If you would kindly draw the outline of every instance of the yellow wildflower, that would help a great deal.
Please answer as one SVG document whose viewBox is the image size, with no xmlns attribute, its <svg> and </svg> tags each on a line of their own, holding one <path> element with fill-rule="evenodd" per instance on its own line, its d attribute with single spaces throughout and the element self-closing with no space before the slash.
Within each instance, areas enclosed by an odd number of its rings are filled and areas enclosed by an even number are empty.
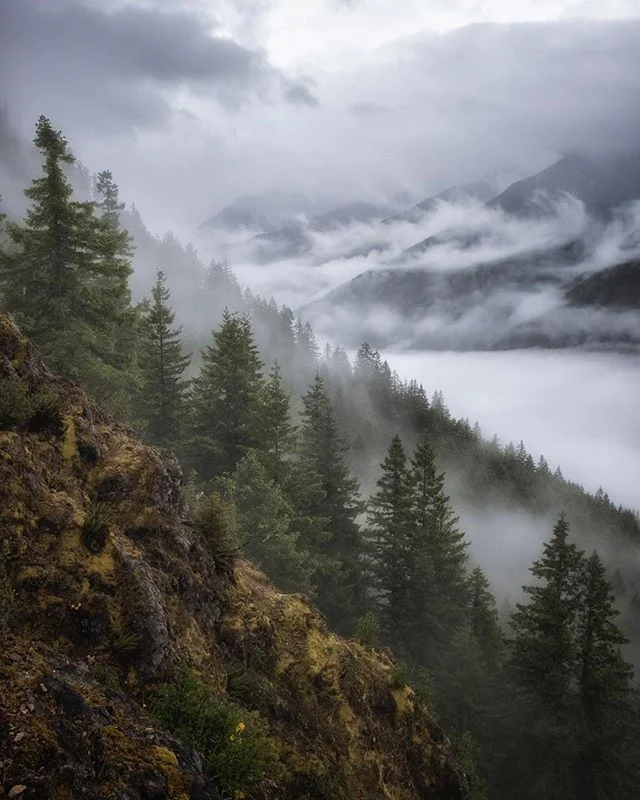
<svg viewBox="0 0 640 800">
<path fill-rule="evenodd" d="M 245 730 L 245 726 L 246 727 L 244 722 L 240 721 L 237 725 L 235 729 L 236 733 L 241 733 Z"/>
</svg>

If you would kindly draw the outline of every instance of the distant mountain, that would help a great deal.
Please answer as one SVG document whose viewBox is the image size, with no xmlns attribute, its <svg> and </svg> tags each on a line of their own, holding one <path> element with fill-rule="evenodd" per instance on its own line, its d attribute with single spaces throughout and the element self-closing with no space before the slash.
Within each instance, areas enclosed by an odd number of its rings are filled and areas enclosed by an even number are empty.
<svg viewBox="0 0 640 800">
<path fill-rule="evenodd" d="M 560 274 L 576 265 L 584 256 L 584 243 L 573 241 L 560 247 L 540 250 L 513 257 L 451 270 L 426 269 L 419 267 L 402 267 L 366 271 L 306 307 L 313 313 L 318 309 L 341 306 L 353 308 L 353 312 L 382 305 L 388 310 L 407 317 L 420 318 L 433 306 L 456 314 L 470 307 L 476 302 L 478 293 L 489 294 L 496 291 L 524 290 L 543 285 L 563 286 L 574 277 Z"/>
<path fill-rule="evenodd" d="M 611 219 L 615 211 L 629 202 L 640 198 L 640 154 L 627 154 L 590 159 L 579 155 L 568 155 L 540 172 L 511 184 L 501 193 L 491 198 L 486 204 L 488 208 L 500 209 L 512 215 L 520 217 L 539 217 L 556 214 L 556 202 L 570 195 L 583 202 L 587 211 L 599 220 Z M 452 242 L 458 249 L 473 247 L 480 243 L 484 236 L 483 232 L 460 227 L 447 229 L 420 241 L 405 250 L 402 258 L 413 259 L 435 246 Z M 441 196 L 437 196 L 414 208 L 423 206 L 428 209 L 435 205 Z M 467 187 L 454 188 L 452 197 L 460 198 Z M 407 213 L 413 221 L 418 211 L 411 210 Z"/>
<path fill-rule="evenodd" d="M 609 349 L 637 349 L 640 344 L 640 312 L 640 292 L 640 261 L 627 262 L 595 273 L 579 275 L 578 270 L 590 259 L 590 251 L 584 242 L 576 240 L 561 246 L 462 268 L 444 270 L 409 267 L 382 268 L 365 272 L 304 308 L 302 313 L 311 320 L 350 319 L 343 336 L 350 336 L 349 347 L 367 339 L 379 347 L 399 346 L 432 349 L 473 350 L 531 347 L 603 347 Z"/>
<path fill-rule="evenodd" d="M 307 220 L 299 220 L 285 225 L 279 228 L 261 233 L 253 237 L 256 258 L 263 263 L 274 260 L 290 258 L 302 255 L 311 251 L 313 243 L 312 234 L 317 233 L 326 233 L 357 224 L 374 224 L 380 222 L 393 210 L 389 206 L 377 205 L 364 202 L 355 202 L 312 217 Z M 345 258 L 364 254 L 359 245 L 355 253 L 345 253 L 341 256 Z M 377 249 L 377 245 L 372 249 Z"/>
<path fill-rule="evenodd" d="M 500 208 L 511 214 L 526 215 L 545 213 L 552 209 L 552 204 L 563 195 L 570 194 L 582 201 L 589 212 L 599 217 L 608 217 L 615 208 L 636 199 L 640 199 L 640 153 L 590 158 L 577 155 L 568 155 L 537 174 L 516 182 L 487 204 L 491 207 Z"/>
<path fill-rule="evenodd" d="M 328 211 L 331 207 L 331 202 L 324 197 L 312 197 L 305 194 L 279 191 L 271 191 L 256 195 L 249 195 L 240 197 L 203 222 L 199 227 L 203 229 L 234 231 L 246 228 L 252 230 L 271 231 L 290 223 L 300 217 L 312 216 Z"/>
<path fill-rule="evenodd" d="M 376 205 L 364 202 L 355 202 L 314 217 L 310 222 L 310 229 L 318 231 L 326 231 L 356 223 L 369 224 L 380 221 L 393 211 L 391 207 L 384 205 Z"/>
<path fill-rule="evenodd" d="M 566 297 L 569 303 L 575 306 L 589 306 L 622 310 L 640 310 L 640 261 L 636 260 L 616 265 L 584 277 L 578 278 L 567 288 Z"/>
<path fill-rule="evenodd" d="M 389 224 L 397 222 L 408 222 L 415 224 L 428 214 L 435 212 L 441 203 L 462 204 L 474 200 L 482 202 L 486 202 L 495 196 L 499 190 L 497 182 L 492 180 L 485 180 L 458 186 L 452 186 L 435 195 L 429 197 L 408 209 L 392 215 L 385 219 L 384 223 Z"/>
</svg>

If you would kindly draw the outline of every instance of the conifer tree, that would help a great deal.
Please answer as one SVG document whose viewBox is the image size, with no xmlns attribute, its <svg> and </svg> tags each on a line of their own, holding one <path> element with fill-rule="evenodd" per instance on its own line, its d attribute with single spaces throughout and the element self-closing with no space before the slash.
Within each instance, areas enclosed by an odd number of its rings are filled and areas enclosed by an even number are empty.
<svg viewBox="0 0 640 800">
<path fill-rule="evenodd" d="M 310 592 L 312 563 L 309 555 L 301 547 L 298 532 L 294 529 L 291 508 L 280 488 L 270 479 L 256 452 L 251 450 L 237 465 L 232 475 L 222 481 L 227 496 L 234 501 L 236 509 L 236 534 L 238 542 L 248 557 L 253 561 L 284 591 Z"/>
<path fill-rule="evenodd" d="M 232 473 L 238 462 L 249 450 L 258 447 L 261 441 L 260 400 L 263 391 L 262 366 L 248 317 L 225 311 L 220 325 L 213 335 L 213 343 L 205 348 L 202 354 L 203 363 L 200 374 L 193 382 L 191 448 L 193 465 L 205 481 L 222 473 Z"/>
<path fill-rule="evenodd" d="M 290 402 L 289 397 L 283 386 L 279 364 L 275 361 L 263 389 L 260 414 L 262 435 L 260 454 L 268 476 L 276 485 L 281 486 L 286 480 L 291 458 L 295 451 L 296 445 L 296 431 L 290 419 Z"/>
<path fill-rule="evenodd" d="M 4 304 L 14 315 L 26 334 L 40 346 L 51 365 L 59 369 L 67 363 L 67 371 L 75 377 L 79 368 L 72 351 L 86 340 L 88 325 L 82 310 L 83 301 L 92 300 L 91 311 L 95 310 L 95 299 L 90 292 L 90 285 L 97 275 L 98 230 L 91 203 L 81 203 L 72 201 L 72 189 L 63 168 L 75 162 L 61 133 L 53 129 L 48 118 L 39 117 L 34 143 L 44 156 L 42 176 L 34 180 L 24 194 L 33 202 L 23 225 L 9 225 L 9 232 L 16 249 L 2 267 L 2 289 Z"/>
<path fill-rule="evenodd" d="M 503 646 L 503 639 L 500 628 L 499 617 L 494 597 L 490 590 L 490 584 L 480 567 L 476 566 L 469 575 L 467 593 L 468 601 L 466 616 L 471 631 L 480 645 L 485 660 L 488 665 L 495 666 L 499 659 Z"/>
<path fill-rule="evenodd" d="M 555 525 L 550 541 L 544 545 L 543 556 L 532 564 L 531 571 L 538 583 L 522 588 L 529 598 L 528 604 L 519 603 L 510 623 L 515 634 L 510 665 L 522 696 L 521 731 L 514 754 L 518 771 L 526 777 L 524 797 L 534 800 L 564 800 L 576 797 L 574 771 L 577 754 L 575 676 L 579 653 L 576 631 L 576 618 L 579 600 L 579 582 L 583 556 L 569 540 L 569 526 L 563 514 Z"/>
<path fill-rule="evenodd" d="M 125 204 L 119 201 L 119 191 L 110 171 L 99 172 L 96 178 L 97 209 L 99 213 L 101 233 L 101 272 L 100 285 L 101 315 L 93 330 L 111 347 L 107 360 L 117 371 L 114 375 L 106 375 L 105 385 L 94 389 L 102 398 L 106 398 L 110 407 L 122 416 L 130 415 L 128 400 L 134 384 L 139 382 L 137 371 L 137 350 L 140 339 L 140 308 L 132 307 L 129 280 L 132 274 L 131 259 L 133 249 L 129 233 L 121 227 L 120 216 Z"/>
<path fill-rule="evenodd" d="M 444 473 L 438 473 L 435 463 L 435 456 L 427 440 L 423 439 L 418 443 L 411 463 L 412 495 L 412 510 L 416 528 L 414 538 L 419 567 L 423 608 L 421 623 L 425 663 L 432 667 L 438 656 L 464 619 L 469 590 L 467 574 L 468 546 L 464 532 L 458 529 L 458 519 L 444 490 Z"/>
<path fill-rule="evenodd" d="M 513 755 L 519 775 L 524 777 L 525 797 L 534 800 L 604 800 L 611 797 L 630 798 L 636 796 L 640 783 L 637 711 L 637 697 L 631 689 L 631 669 L 621 656 L 620 649 L 627 641 L 616 626 L 617 611 L 603 565 L 595 553 L 587 561 L 568 539 L 568 523 L 562 516 L 555 527 L 550 542 L 545 544 L 543 556 L 531 569 L 539 584 L 523 588 L 531 599 L 527 605 L 520 604 L 512 619 L 515 636 L 511 664 L 520 692 L 524 690 L 520 729 Z"/>
<path fill-rule="evenodd" d="M 512 662 L 520 683 L 536 694 L 546 706 L 556 709 L 565 708 L 570 699 L 577 653 L 574 626 L 579 596 L 578 581 L 582 555 L 569 539 L 569 526 L 563 514 L 556 524 L 550 541 L 545 544 L 542 558 L 532 563 L 531 572 L 540 583 L 522 588 L 531 600 L 526 604 L 518 604 L 511 623 L 516 636 Z"/>
<path fill-rule="evenodd" d="M 47 117 L 41 116 L 38 120 L 34 142 L 43 155 L 42 174 L 24 192 L 32 203 L 23 225 L 11 224 L 8 229 L 13 246 L 0 265 L 0 290 L 4 307 L 15 315 L 24 332 L 39 346 L 48 364 L 70 377 L 81 381 L 103 398 L 113 380 L 118 379 L 121 366 L 116 357 L 113 332 L 121 321 L 118 314 L 128 303 L 126 283 L 131 268 L 125 258 L 120 260 L 117 275 L 112 270 L 112 261 L 120 239 L 95 213 L 94 203 L 74 201 L 72 188 L 64 169 L 76 162 L 62 134 L 54 129 Z"/>
<path fill-rule="evenodd" d="M 630 744 L 637 740 L 637 699 L 631 691 L 632 667 L 623 660 L 620 649 L 629 642 L 616 625 L 618 613 L 604 566 L 595 552 L 584 564 L 580 582 L 580 599 L 577 618 L 577 639 L 579 655 L 576 667 L 578 692 L 583 725 L 579 734 L 580 752 L 576 767 L 576 794 L 582 800 L 602 800 L 609 797 L 624 797 L 635 785 L 635 792 L 640 788 L 638 758 L 639 750 L 630 748 Z"/>
<path fill-rule="evenodd" d="M 346 447 L 340 434 L 331 405 L 320 376 L 316 375 L 315 380 L 303 397 L 303 409 L 301 413 L 299 464 L 302 470 L 319 475 L 321 494 L 307 505 L 307 517 L 326 519 L 328 535 L 319 545 L 319 555 L 327 567 L 317 579 L 319 605 L 331 621 L 343 631 L 351 630 L 362 610 L 363 584 L 361 564 L 362 538 L 356 519 L 362 508 L 356 479 L 351 475 L 345 459 Z M 338 570 L 329 565 L 337 560 Z"/>
<path fill-rule="evenodd" d="M 397 434 L 393 439 L 388 453 L 381 465 L 382 474 L 377 482 L 377 490 L 369 500 L 368 517 L 370 550 L 373 561 L 374 585 L 380 597 L 380 614 L 383 631 L 390 642 L 396 646 L 402 656 L 415 656 L 414 638 L 418 635 L 422 624 L 421 618 L 416 616 L 416 604 L 422 605 L 422 591 L 424 587 L 416 574 L 415 521 L 413 510 L 413 488 L 408 460 L 400 438 Z"/>
<path fill-rule="evenodd" d="M 190 356 L 183 354 L 181 339 L 182 328 L 174 326 L 175 316 L 170 306 L 170 293 L 167 287 L 164 273 L 158 271 L 156 281 L 152 290 L 152 299 L 143 316 L 140 366 L 141 370 L 141 386 L 139 396 L 139 411 L 149 440 L 162 447 L 174 448 L 182 442 L 186 417 L 186 401 L 188 385 L 183 378 L 184 372 L 190 362 Z"/>
</svg>

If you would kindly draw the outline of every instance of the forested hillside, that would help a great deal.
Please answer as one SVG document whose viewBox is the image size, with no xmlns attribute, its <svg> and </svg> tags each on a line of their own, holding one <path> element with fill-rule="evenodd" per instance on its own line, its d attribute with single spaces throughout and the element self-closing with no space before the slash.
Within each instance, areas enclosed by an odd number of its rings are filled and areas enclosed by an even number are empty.
<svg viewBox="0 0 640 800">
<path fill-rule="evenodd" d="M 42 155 L 42 174 L 26 190 L 29 209 L 25 220 L 8 222 L 0 266 L 1 302 L 53 369 L 82 385 L 118 419 L 154 445 L 174 451 L 186 476 L 185 499 L 196 528 L 216 532 L 217 558 L 231 569 L 239 553 L 253 561 L 282 590 L 308 594 L 334 630 L 372 651 L 389 646 L 402 666 L 395 669 L 397 685 L 412 684 L 418 698 L 437 713 L 467 774 L 473 799 L 519 797 L 535 800 L 635 798 L 640 790 L 638 697 L 629 662 L 640 663 L 639 520 L 635 511 L 616 507 L 603 490 L 591 496 L 541 459 L 536 464 L 524 446 L 489 441 L 467 420 L 453 420 L 436 388 L 401 381 L 371 345 L 362 344 L 352 364 L 342 348 L 321 348 L 310 326 L 273 301 L 241 290 L 227 264 L 200 265 L 194 249 L 183 249 L 175 239 L 152 240 L 138 217 L 125 214 L 112 175 L 106 170 L 95 176 L 95 201 L 76 199 L 64 169 L 74 161 L 64 137 L 43 117 L 38 121 L 35 142 Z M 549 533 L 522 594 L 513 586 L 515 607 L 499 611 L 487 577 L 472 557 L 474 530 L 461 531 L 457 508 L 508 509 L 523 518 L 544 518 Z M 9 375 L 3 377 L 1 414 L 8 430 L 27 425 L 52 403 Z M 244 703 L 259 712 L 261 699 L 247 690 Z M 307 790 L 307 797 L 337 797 Z"/>
</svg>

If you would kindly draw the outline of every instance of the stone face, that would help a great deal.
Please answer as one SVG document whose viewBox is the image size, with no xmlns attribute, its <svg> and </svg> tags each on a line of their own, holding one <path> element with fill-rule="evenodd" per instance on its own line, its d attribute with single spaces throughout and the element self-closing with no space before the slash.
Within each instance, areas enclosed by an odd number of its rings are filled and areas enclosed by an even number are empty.
<svg viewBox="0 0 640 800">
<path fill-rule="evenodd" d="M 252 565 L 237 559 L 230 573 L 218 571 L 204 541 L 185 519 L 180 468 L 173 456 L 139 442 L 131 431 L 107 418 L 79 388 L 49 373 L 8 317 L 0 315 L 0 377 L 17 376 L 31 392 L 52 391 L 58 395 L 57 424 L 34 427 L 28 421 L 0 428 L 0 759 L 0 787 L 7 795 L 14 787 L 27 786 L 25 796 L 40 798 L 158 798 L 216 800 L 221 796 L 198 755 L 159 727 L 144 707 L 156 689 L 185 666 L 205 677 L 221 698 L 260 714 L 278 748 L 282 776 L 251 796 L 267 800 L 324 797 L 364 800 L 374 798 L 460 800 L 465 782 L 448 750 L 447 740 L 408 688 L 393 685 L 394 665 L 390 657 L 336 637 L 304 597 L 279 593 Z"/>
</svg>

